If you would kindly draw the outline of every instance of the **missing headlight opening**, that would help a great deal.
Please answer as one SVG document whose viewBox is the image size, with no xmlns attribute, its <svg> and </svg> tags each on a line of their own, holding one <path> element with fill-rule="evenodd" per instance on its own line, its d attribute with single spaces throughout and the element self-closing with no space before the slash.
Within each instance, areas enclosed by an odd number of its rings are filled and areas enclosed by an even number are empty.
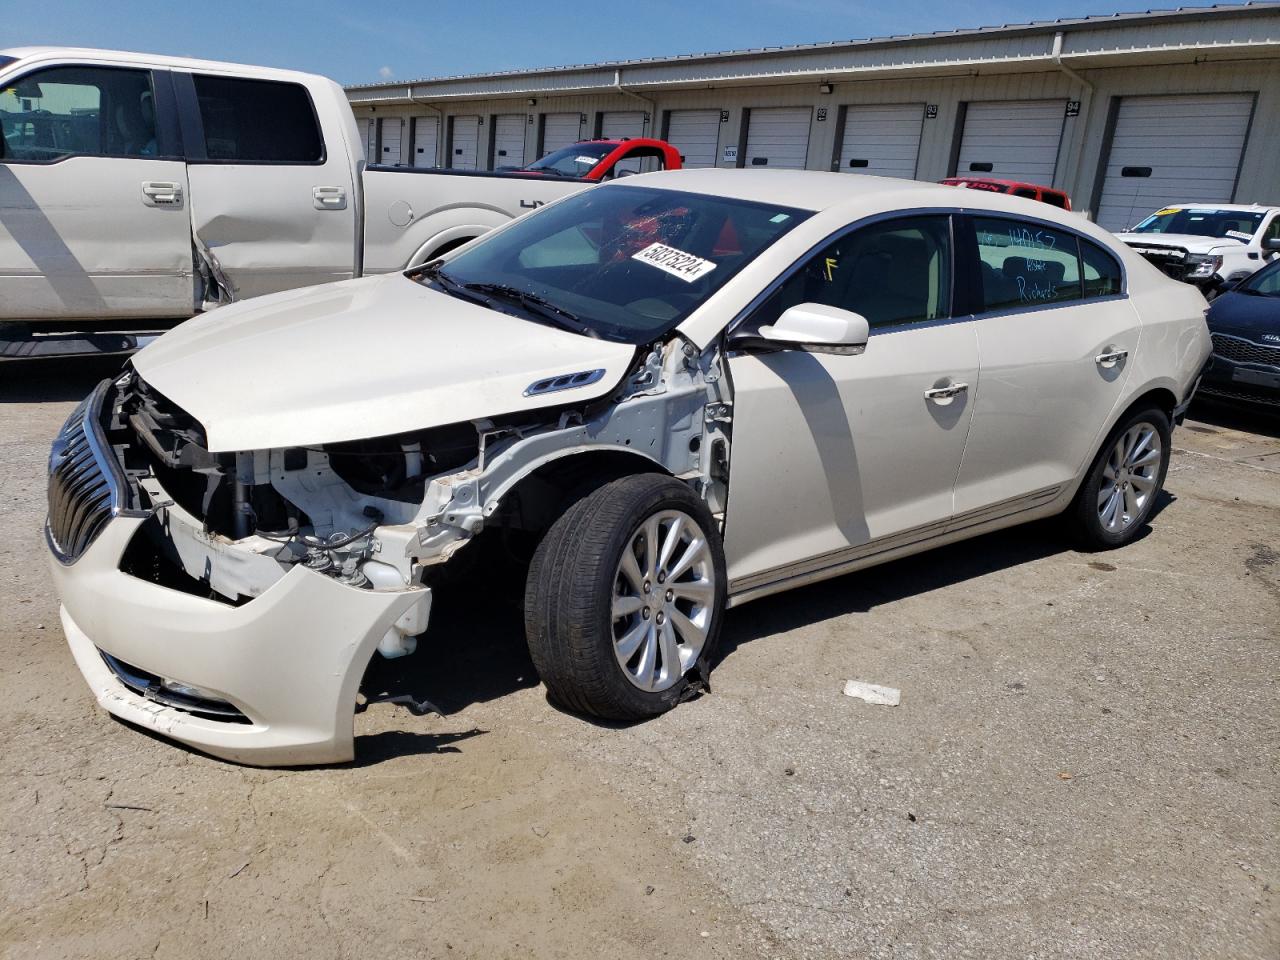
<svg viewBox="0 0 1280 960">
<path fill-rule="evenodd" d="M 251 603 L 297 567 L 358 590 L 393 592 L 433 587 L 443 564 L 487 530 L 520 559 L 527 559 L 538 536 L 583 492 L 631 473 L 660 470 L 691 485 L 719 520 L 724 510 L 731 403 L 722 394 L 719 350 L 698 351 L 677 337 L 638 355 L 630 374 L 602 400 L 561 405 L 515 416 L 436 426 L 395 436 L 234 452 L 209 451 L 204 426 L 132 373 L 118 380 L 103 423 L 140 507 L 152 516 L 137 529 L 119 568 L 132 576 L 234 607 Z M 430 591 L 395 623 L 376 648 L 387 658 L 411 654 L 427 624 Z"/>
</svg>

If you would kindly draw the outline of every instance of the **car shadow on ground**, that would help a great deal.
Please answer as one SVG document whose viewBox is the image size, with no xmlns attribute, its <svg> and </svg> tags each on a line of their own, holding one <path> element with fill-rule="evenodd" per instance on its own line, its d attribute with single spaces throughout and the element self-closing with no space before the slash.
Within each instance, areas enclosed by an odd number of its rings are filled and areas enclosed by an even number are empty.
<svg viewBox="0 0 1280 960">
<path fill-rule="evenodd" d="M 1198 395 L 1188 412 L 1188 419 L 1209 425 L 1272 438 L 1280 438 L 1280 406 L 1273 410 L 1264 407 L 1239 404 Z M 1195 429 L 1196 423 L 1184 424 L 1184 429 Z"/>
<path fill-rule="evenodd" d="M 120 372 L 127 358 L 121 356 L 56 358 L 41 360 L 0 360 L 0 403 L 21 402 L 33 403 L 42 402 L 79 401 L 89 394 L 101 380 L 112 377 Z"/>
</svg>

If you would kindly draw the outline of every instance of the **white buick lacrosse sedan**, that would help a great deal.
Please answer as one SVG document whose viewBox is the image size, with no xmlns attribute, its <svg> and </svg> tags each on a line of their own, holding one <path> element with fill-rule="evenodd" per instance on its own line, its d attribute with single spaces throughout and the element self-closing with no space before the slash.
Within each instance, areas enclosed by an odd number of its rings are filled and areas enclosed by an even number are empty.
<svg viewBox="0 0 1280 960">
<path fill-rule="evenodd" d="M 1087 548 L 1122 547 L 1144 527 L 1162 490 L 1171 438 L 1211 349 L 1200 292 L 1170 279 L 1085 218 L 1030 201 L 905 181 L 821 173 L 705 170 L 640 175 L 565 198 L 413 271 L 282 293 L 224 307 L 182 325 L 136 356 L 121 377 L 102 383 L 68 420 L 51 451 L 47 534 L 69 647 L 101 705 L 114 714 L 221 757 L 257 764 L 331 763 L 353 757 L 352 711 L 370 657 L 401 657 L 437 640 L 429 626 L 433 595 L 486 576 L 486 543 L 526 551 L 526 640 L 551 699 L 574 711 L 626 721 L 662 713 L 698 689 L 712 664 L 726 607 L 1023 521 L 1061 514 Z"/>
</svg>

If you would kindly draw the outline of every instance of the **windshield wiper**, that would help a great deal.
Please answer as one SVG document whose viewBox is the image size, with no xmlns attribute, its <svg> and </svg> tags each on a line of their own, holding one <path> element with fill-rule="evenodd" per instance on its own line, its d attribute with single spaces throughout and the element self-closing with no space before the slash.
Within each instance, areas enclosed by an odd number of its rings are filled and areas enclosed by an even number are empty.
<svg viewBox="0 0 1280 960">
<path fill-rule="evenodd" d="M 592 337 L 598 339 L 598 333 L 582 321 L 577 315 L 554 304 L 536 294 L 508 285 L 489 282 L 469 282 L 461 285 L 465 290 L 516 303 L 528 311 L 560 328 Z"/>
</svg>

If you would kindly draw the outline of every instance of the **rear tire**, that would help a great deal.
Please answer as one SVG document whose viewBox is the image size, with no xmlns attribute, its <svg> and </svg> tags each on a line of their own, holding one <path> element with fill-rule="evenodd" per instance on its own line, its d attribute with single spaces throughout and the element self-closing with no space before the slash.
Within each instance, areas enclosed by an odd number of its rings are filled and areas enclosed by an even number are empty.
<svg viewBox="0 0 1280 960">
<path fill-rule="evenodd" d="M 719 535 L 706 505 L 683 483 L 660 474 L 641 474 L 614 480 L 579 500 L 554 523 L 538 547 L 529 571 L 525 596 L 526 636 L 532 658 L 552 700 L 573 711 L 611 720 L 629 721 L 648 718 L 669 710 L 687 696 L 692 678 L 705 676 L 717 644 L 726 595 L 725 563 Z"/>
<path fill-rule="evenodd" d="M 1112 429 L 1088 471 L 1066 516 L 1076 540 L 1086 550 L 1106 550 L 1123 546 L 1135 539 L 1152 513 L 1163 486 L 1169 463 L 1171 447 L 1171 429 L 1168 415 L 1155 406 L 1134 411 Z"/>
</svg>

